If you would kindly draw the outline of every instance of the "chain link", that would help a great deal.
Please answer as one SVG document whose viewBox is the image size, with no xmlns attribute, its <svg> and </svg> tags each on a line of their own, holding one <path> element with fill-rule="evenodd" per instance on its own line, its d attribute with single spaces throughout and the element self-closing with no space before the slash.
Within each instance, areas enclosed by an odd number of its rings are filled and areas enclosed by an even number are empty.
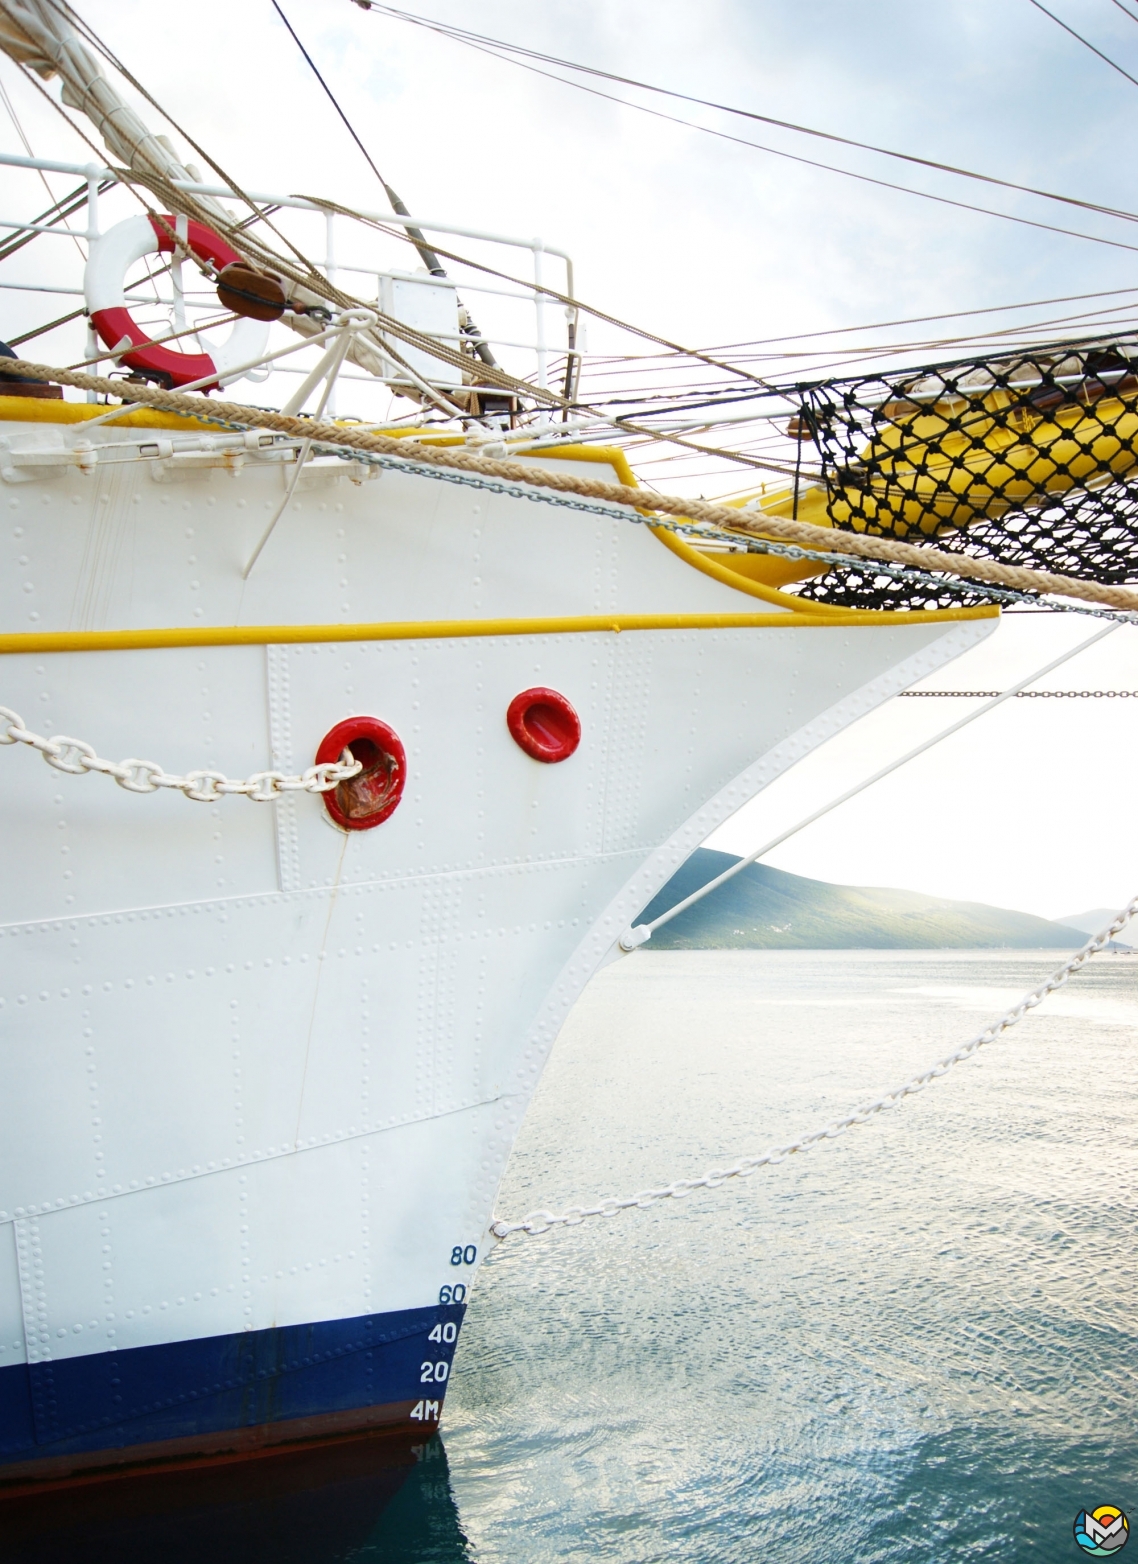
<svg viewBox="0 0 1138 1564">
<path fill-rule="evenodd" d="M 1049 978 L 988 1027 L 919 1074 L 820 1129 L 758 1155 L 743 1158 L 728 1167 L 710 1169 L 699 1178 L 683 1179 L 622 1198 L 607 1196 L 589 1206 L 571 1206 L 559 1214 L 546 1210 L 534 1211 L 518 1221 L 495 1219 L 488 1230 L 499 1241 L 517 1232 L 536 1237 L 558 1226 L 574 1226 L 592 1217 L 611 1217 L 630 1208 L 645 1208 L 663 1200 L 682 1198 L 695 1190 L 718 1188 L 731 1179 L 746 1177 L 762 1167 L 776 1165 L 791 1156 L 838 1137 L 919 1092 L 1008 1031 L 1052 993 L 1063 986 L 1138 913 L 1138 895 L 1107 926 Z"/>
<path fill-rule="evenodd" d="M 1019 690 L 1014 693 L 1016 699 L 1094 698 L 1138 698 L 1138 690 L 1117 689 L 1075 690 Z M 1002 692 L 994 690 L 906 690 L 898 692 L 898 698 L 997 698 Z"/>
<path fill-rule="evenodd" d="M 168 774 L 157 762 L 131 757 L 116 763 L 99 757 L 89 743 L 62 734 L 50 739 L 28 730 L 18 712 L 0 705 L 0 746 L 21 743 L 39 751 L 45 761 L 55 769 L 75 776 L 95 772 L 110 776 L 126 791 L 145 795 L 163 789 L 177 790 L 193 801 L 212 802 L 224 796 L 239 795 L 260 803 L 271 802 L 287 792 L 327 793 L 364 769 L 346 748 L 338 761 L 316 764 L 297 777 L 272 770 L 257 772 L 244 781 L 231 780 L 218 770 L 196 769 L 183 776 Z"/>
</svg>

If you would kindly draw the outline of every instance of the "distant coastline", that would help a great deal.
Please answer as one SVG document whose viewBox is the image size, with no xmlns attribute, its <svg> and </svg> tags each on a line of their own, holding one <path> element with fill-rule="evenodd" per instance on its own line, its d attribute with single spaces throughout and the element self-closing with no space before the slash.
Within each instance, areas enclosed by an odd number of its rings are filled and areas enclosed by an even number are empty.
<svg viewBox="0 0 1138 1564">
<path fill-rule="evenodd" d="M 976 903 L 951 901 L 897 889 L 837 885 L 797 876 L 760 864 L 749 865 L 731 881 L 657 931 L 647 949 L 1076 949 L 1088 938 L 1084 930 L 1020 912 Z M 739 860 L 732 855 L 701 847 L 634 921 L 649 921 Z"/>
</svg>

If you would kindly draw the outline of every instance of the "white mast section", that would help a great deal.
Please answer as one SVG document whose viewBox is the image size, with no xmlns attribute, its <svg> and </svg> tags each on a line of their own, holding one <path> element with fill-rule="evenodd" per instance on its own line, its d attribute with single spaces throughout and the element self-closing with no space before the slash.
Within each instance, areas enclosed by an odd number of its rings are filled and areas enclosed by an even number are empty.
<svg viewBox="0 0 1138 1564">
<path fill-rule="evenodd" d="M 63 104 L 84 113 L 101 136 L 112 157 L 134 173 L 157 173 L 166 179 L 194 186 L 202 182 L 199 171 L 181 162 L 167 137 L 152 132 L 103 74 L 101 67 L 52 0 L 0 0 L 0 49 L 20 65 L 32 69 L 45 80 L 61 77 Z M 368 373 L 382 378 L 385 364 L 377 348 L 353 335 L 348 356 Z M 213 197 L 195 190 L 194 202 L 219 220 L 223 232 L 232 229 L 232 218 Z M 302 336 L 320 335 L 322 324 L 304 316 L 288 315 L 282 322 Z M 299 303 L 323 302 L 303 288 L 293 286 L 289 291 Z"/>
<path fill-rule="evenodd" d="M 138 173 L 155 172 L 171 180 L 188 180 L 197 176 L 178 157 L 166 137 L 153 133 L 106 78 L 102 69 L 66 19 L 61 9 L 49 0 L 0 0 L 0 49 L 19 64 L 30 68 L 46 81 L 58 75 L 62 82 L 62 103 L 85 114 L 101 136 L 110 154 L 127 168 Z M 197 198 L 219 218 L 229 221 L 222 207 L 209 197 Z"/>
</svg>

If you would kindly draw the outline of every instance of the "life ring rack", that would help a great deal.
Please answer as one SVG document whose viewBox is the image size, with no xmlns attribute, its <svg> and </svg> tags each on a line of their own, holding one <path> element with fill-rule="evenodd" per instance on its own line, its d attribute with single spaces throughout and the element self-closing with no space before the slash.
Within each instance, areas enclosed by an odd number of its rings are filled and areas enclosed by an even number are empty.
<svg viewBox="0 0 1138 1564">
<path fill-rule="evenodd" d="M 123 364 L 170 389 L 202 381 L 201 390 L 214 390 L 238 369 L 263 357 L 268 341 L 268 323 L 247 317 L 237 320 L 227 340 L 207 353 L 190 353 L 150 341 L 152 335 L 137 325 L 125 304 L 124 285 L 128 268 L 146 255 L 174 253 L 177 218 L 170 216 L 159 218 L 141 215 L 122 220 L 92 242 L 84 276 L 84 292 L 91 323 L 101 339 Z M 219 271 L 242 260 L 240 256 L 214 231 L 194 219 L 182 220 L 186 225 L 185 245 L 193 254 Z M 125 340 L 138 345 L 130 351 L 121 351 Z"/>
</svg>

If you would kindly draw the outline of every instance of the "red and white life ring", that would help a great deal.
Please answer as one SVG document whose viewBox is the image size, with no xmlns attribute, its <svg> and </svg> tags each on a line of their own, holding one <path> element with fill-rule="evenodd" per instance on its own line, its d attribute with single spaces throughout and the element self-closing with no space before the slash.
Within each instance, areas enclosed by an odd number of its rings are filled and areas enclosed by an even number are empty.
<svg viewBox="0 0 1138 1564">
<path fill-rule="evenodd" d="M 151 334 L 136 325 L 125 304 L 124 283 L 128 268 L 147 254 L 174 252 L 174 241 L 162 222 L 174 232 L 177 219 L 166 215 L 161 223 L 141 215 L 120 222 L 92 242 L 84 278 L 84 292 L 92 324 L 107 347 L 116 350 L 125 337 L 138 345 L 150 342 Z M 162 345 L 140 346 L 137 351 L 119 354 L 121 362 L 173 388 L 206 379 L 203 390 L 214 390 L 232 371 L 261 357 L 267 349 L 268 324 L 244 317 L 236 322 L 226 342 L 209 353 L 189 353 Z M 211 229 L 193 220 L 188 221 L 186 243 L 191 252 L 220 269 L 241 258 Z"/>
</svg>

